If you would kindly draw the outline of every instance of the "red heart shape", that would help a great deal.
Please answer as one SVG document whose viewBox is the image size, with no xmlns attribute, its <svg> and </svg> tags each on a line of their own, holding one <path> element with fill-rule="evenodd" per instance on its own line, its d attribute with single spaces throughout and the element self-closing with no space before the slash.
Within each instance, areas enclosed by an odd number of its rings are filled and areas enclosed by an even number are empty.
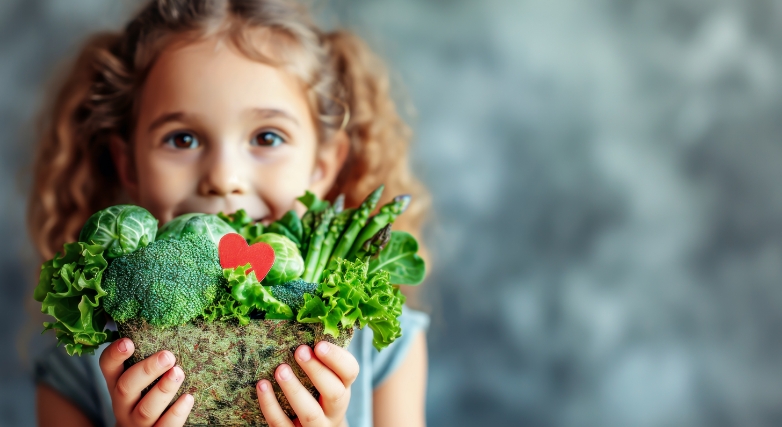
<svg viewBox="0 0 782 427">
<path fill-rule="evenodd" d="M 223 268 L 235 268 L 250 263 L 251 267 L 246 273 L 255 272 L 256 277 L 259 282 L 266 276 L 274 264 L 275 256 L 273 248 L 267 243 L 260 242 L 249 246 L 246 241 L 241 235 L 234 233 L 225 234 L 220 240 L 218 246 L 220 263 Z"/>
</svg>

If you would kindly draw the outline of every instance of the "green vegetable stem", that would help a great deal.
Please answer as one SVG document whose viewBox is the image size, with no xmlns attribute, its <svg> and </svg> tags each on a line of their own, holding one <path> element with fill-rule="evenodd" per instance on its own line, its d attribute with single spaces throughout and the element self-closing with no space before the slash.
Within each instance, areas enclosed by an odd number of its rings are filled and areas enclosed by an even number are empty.
<svg viewBox="0 0 782 427">
<path fill-rule="evenodd" d="M 387 225 L 392 224 L 398 216 L 404 212 L 409 205 L 411 198 L 409 195 L 401 195 L 394 198 L 392 201 L 381 207 L 379 213 L 371 217 L 363 228 L 354 242 L 348 254 L 345 258 L 351 260 L 356 258 L 357 254 L 367 240 L 371 238 L 380 230 Z"/>
<path fill-rule="evenodd" d="M 313 282 L 318 283 L 327 265 L 335 245 L 348 223 L 355 210 L 356 209 L 347 209 L 335 216 L 330 225 L 322 246 L 316 268 L 313 277 Z M 337 203 L 335 200 L 335 212 L 336 210 Z"/>
<path fill-rule="evenodd" d="M 308 282 L 312 282 L 316 271 L 321 249 L 334 214 L 333 208 L 329 206 L 326 210 L 317 214 L 317 222 L 316 226 L 311 234 L 305 261 L 305 270 L 302 279 Z"/>
<path fill-rule="evenodd" d="M 382 184 L 366 198 L 352 216 L 351 221 L 341 238 L 330 258 L 327 269 L 333 269 L 336 265 L 336 259 L 341 258 L 346 258 L 356 238 L 361 230 L 364 226 L 370 214 L 374 209 L 380 198 L 384 189 Z"/>
<path fill-rule="evenodd" d="M 298 198 L 301 203 L 305 205 L 308 209 L 301 219 L 302 227 L 302 235 L 300 248 L 302 255 L 306 255 L 308 252 L 308 248 L 310 237 L 315 225 L 315 217 L 318 212 L 321 212 L 329 206 L 329 202 L 321 200 L 311 192 L 306 191 L 305 195 Z"/>
</svg>

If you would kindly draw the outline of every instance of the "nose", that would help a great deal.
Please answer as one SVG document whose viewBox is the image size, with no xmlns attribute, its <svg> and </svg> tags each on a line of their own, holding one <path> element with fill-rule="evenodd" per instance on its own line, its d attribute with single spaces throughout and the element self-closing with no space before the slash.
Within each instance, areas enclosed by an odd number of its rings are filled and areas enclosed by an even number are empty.
<svg viewBox="0 0 782 427">
<path fill-rule="evenodd" d="M 240 195 L 247 194 L 249 190 L 249 186 L 247 180 L 243 178 L 242 170 L 239 159 L 234 156 L 225 146 L 220 149 L 210 151 L 207 155 L 208 159 L 205 163 L 205 169 L 199 187 L 199 193 L 203 196 L 211 196 L 224 197 L 230 195 Z"/>
</svg>

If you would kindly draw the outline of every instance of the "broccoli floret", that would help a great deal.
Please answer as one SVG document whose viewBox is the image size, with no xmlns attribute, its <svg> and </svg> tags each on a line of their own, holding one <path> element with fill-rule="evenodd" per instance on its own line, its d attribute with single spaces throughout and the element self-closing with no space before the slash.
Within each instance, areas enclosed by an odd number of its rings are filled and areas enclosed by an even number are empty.
<svg viewBox="0 0 782 427">
<path fill-rule="evenodd" d="M 227 286 L 219 260 L 217 247 L 206 235 L 188 234 L 177 240 L 159 240 L 131 254 L 115 259 L 104 273 L 103 287 L 107 293 L 103 300 L 104 310 L 118 322 L 123 322 L 134 319 L 142 319 L 155 326 L 170 326 L 183 324 L 202 314 L 205 309 L 213 302 L 221 286 Z"/>
<path fill-rule="evenodd" d="M 282 284 L 269 287 L 273 296 L 290 307 L 296 313 L 304 303 L 304 299 L 303 294 L 308 293 L 313 294 L 318 287 L 319 284 L 307 282 L 301 279 L 299 279 Z"/>
</svg>

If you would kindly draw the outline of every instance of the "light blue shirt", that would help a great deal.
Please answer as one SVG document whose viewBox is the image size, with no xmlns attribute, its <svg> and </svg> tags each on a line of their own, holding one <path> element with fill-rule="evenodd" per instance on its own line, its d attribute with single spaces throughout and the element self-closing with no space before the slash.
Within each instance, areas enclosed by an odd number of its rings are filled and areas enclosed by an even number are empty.
<svg viewBox="0 0 782 427">
<path fill-rule="evenodd" d="M 372 427 L 372 391 L 393 373 L 405 359 L 415 336 L 427 329 L 430 320 L 426 314 L 405 307 L 399 319 L 403 332 L 401 337 L 380 353 L 372 345 L 373 334 L 369 327 L 356 331 L 348 349 L 359 362 L 360 372 L 352 387 L 351 398 L 346 416 L 350 427 Z M 50 386 L 81 409 L 96 427 L 110 427 L 116 424 L 107 387 L 98 364 L 99 356 L 106 346 L 105 344 L 92 356 L 71 357 L 66 354 L 63 347 L 53 348 L 40 356 L 35 363 L 35 382 Z"/>
</svg>

